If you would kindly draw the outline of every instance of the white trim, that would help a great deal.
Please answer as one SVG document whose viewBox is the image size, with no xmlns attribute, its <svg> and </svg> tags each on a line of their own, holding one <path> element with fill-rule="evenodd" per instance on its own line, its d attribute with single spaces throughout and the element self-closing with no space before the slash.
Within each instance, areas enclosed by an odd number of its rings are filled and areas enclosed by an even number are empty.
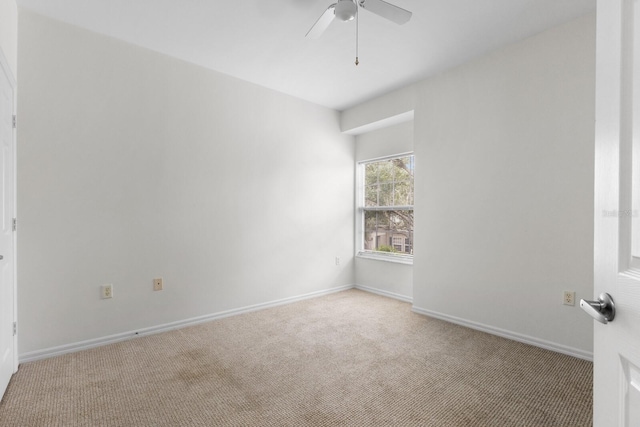
<svg viewBox="0 0 640 427">
<path fill-rule="evenodd" d="M 12 70 L 4 53 L 3 49 L 0 48 L 0 69 L 6 76 L 13 91 L 12 114 L 15 117 L 17 109 L 17 82 Z M 18 307 L 17 300 L 17 231 L 13 231 L 13 299 L 13 316 L 12 323 L 17 325 L 17 311 Z M 15 127 L 12 127 L 13 160 L 13 213 L 12 218 L 17 218 L 17 140 L 16 135 L 17 131 Z M 19 329 L 13 337 L 13 372 L 16 373 L 19 367 L 18 344 L 18 339 Z"/>
<path fill-rule="evenodd" d="M 25 353 L 20 355 L 20 363 L 24 363 L 48 358 L 70 353 L 102 346 L 135 338 L 169 331 L 228 317 L 274 307 L 355 288 L 353 285 L 346 285 L 309 293 L 301 295 L 224 311 L 145 328 L 98 338 L 30 352 Z"/>
<path fill-rule="evenodd" d="M 388 291 L 375 288 L 363 285 L 356 284 L 354 289 L 356 289 L 371 293 L 390 298 L 402 301 L 404 302 L 413 303 L 413 298 L 411 297 L 395 293 Z"/>
<path fill-rule="evenodd" d="M 98 338 L 21 354 L 19 358 L 20 363 L 25 363 L 66 354 L 149 335 L 160 333 L 224 318 L 292 303 L 312 298 L 352 289 L 356 289 L 405 302 L 412 303 L 413 299 L 407 296 L 358 284 L 341 286 L 297 296 L 220 312 L 188 319 Z M 575 357 L 593 362 L 593 353 L 506 330 L 490 326 L 460 318 L 413 306 L 411 310 L 416 313 L 446 321 L 498 336 Z"/>
<path fill-rule="evenodd" d="M 414 210 L 414 205 L 383 206 L 367 207 L 364 206 L 365 196 L 364 186 L 365 172 L 365 165 L 369 163 L 378 162 L 410 156 L 414 158 L 413 163 L 415 168 L 415 155 L 413 151 L 409 151 L 370 159 L 361 160 L 356 162 L 355 181 L 356 192 L 355 205 L 355 256 L 364 258 L 395 262 L 405 264 L 413 264 L 413 255 L 401 254 L 396 255 L 364 250 L 364 221 L 365 211 L 373 211 L 408 210 Z M 415 196 L 415 176 L 414 178 L 414 198 Z M 415 237 L 411 240 L 415 241 Z"/>
<path fill-rule="evenodd" d="M 365 207 L 361 206 L 360 208 L 365 211 L 371 211 L 382 212 L 386 211 L 403 210 L 414 210 L 414 206 L 408 205 L 410 206 L 400 205 L 395 205 L 393 206 L 374 206 L 376 207 L 369 206 Z"/>
<path fill-rule="evenodd" d="M 408 152 L 403 152 L 395 154 L 378 157 L 359 160 L 355 164 L 360 165 L 367 163 L 377 162 L 394 159 L 404 157 L 411 156 L 415 156 L 414 151 L 406 151 Z"/>
<path fill-rule="evenodd" d="M 366 259 L 368 259 L 389 262 L 407 265 L 413 265 L 413 255 L 395 255 L 392 253 L 385 253 L 369 251 L 361 251 L 356 254 L 356 257 Z"/>
<path fill-rule="evenodd" d="M 416 313 L 435 318 L 498 336 L 520 342 L 549 350 L 575 357 L 589 361 L 593 361 L 593 352 L 590 352 L 537 338 L 507 330 L 491 326 L 457 317 L 414 306 L 411 310 Z"/>
</svg>

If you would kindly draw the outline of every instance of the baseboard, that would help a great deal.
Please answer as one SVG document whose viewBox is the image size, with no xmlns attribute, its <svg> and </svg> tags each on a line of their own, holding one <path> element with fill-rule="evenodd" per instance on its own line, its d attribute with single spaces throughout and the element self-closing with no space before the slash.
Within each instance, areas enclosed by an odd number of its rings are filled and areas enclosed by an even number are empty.
<svg viewBox="0 0 640 427">
<path fill-rule="evenodd" d="M 391 292 L 362 285 L 346 285 L 305 294 L 206 315 L 141 329 L 98 338 L 25 353 L 19 355 L 19 363 L 25 363 L 48 358 L 101 346 L 140 337 L 169 331 L 214 320 L 274 307 L 342 291 L 353 288 L 406 302 L 412 303 L 412 298 Z M 412 310 L 413 312 L 464 326 L 473 329 L 543 348 L 593 362 L 593 353 L 529 336 L 498 328 L 414 306 Z"/>
<path fill-rule="evenodd" d="M 272 301 L 229 310 L 169 323 L 103 337 L 25 353 L 19 355 L 19 363 L 24 363 L 53 357 L 123 341 L 135 338 L 169 331 L 228 317 L 288 304 L 303 300 L 339 292 L 354 288 L 354 285 L 346 285 Z"/>
<path fill-rule="evenodd" d="M 356 284 L 354 287 L 357 289 L 371 293 L 387 297 L 406 302 L 411 303 L 413 302 L 413 298 L 408 296 L 403 295 L 375 288 L 368 286 Z"/>
<path fill-rule="evenodd" d="M 590 361 L 593 361 L 593 352 L 590 352 L 541 339 L 499 328 L 457 317 L 414 306 L 412 309 L 413 312 L 470 328 L 509 339 L 538 347 Z"/>
</svg>

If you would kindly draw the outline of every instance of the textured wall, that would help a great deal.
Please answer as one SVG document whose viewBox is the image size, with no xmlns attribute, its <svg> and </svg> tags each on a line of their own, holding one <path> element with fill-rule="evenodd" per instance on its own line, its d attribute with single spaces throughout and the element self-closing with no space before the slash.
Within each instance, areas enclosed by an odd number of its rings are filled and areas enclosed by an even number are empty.
<svg viewBox="0 0 640 427">
<path fill-rule="evenodd" d="M 413 295 L 413 266 L 410 265 L 356 257 L 355 262 L 355 280 L 357 285 L 363 286 L 404 298 L 411 299 Z M 356 161 L 363 161 L 413 151 L 414 141 L 413 129 L 414 125 L 412 121 L 359 135 L 356 138 Z"/>
<path fill-rule="evenodd" d="M 414 275 L 414 303 L 416 307 L 453 319 L 545 343 L 588 357 L 592 349 L 592 320 L 576 307 L 562 306 L 563 290 L 576 291 L 576 299 L 591 297 L 593 288 L 593 193 L 595 90 L 595 18 L 591 14 L 494 53 L 421 84 L 415 116 L 416 190 L 416 233 Z"/>
<path fill-rule="evenodd" d="M 595 14 L 590 14 L 499 50 L 461 66 L 342 112 L 342 128 L 349 131 L 414 109 L 413 148 L 416 158 L 415 253 L 413 269 L 413 299 L 415 310 L 587 358 L 592 354 L 592 320 L 577 308 L 561 305 L 563 290 L 576 291 L 576 299 L 593 297 L 593 178 L 595 99 Z M 394 276 L 395 265 L 377 263 L 376 279 Z M 364 266 L 357 260 L 357 283 L 365 285 Z"/>
<path fill-rule="evenodd" d="M 354 137 L 340 134 L 338 113 L 248 83 L 23 11 L 20 15 L 20 53 L 21 85 L 19 93 L 20 134 L 18 163 L 20 236 L 18 245 L 20 354 L 323 290 L 353 283 Z M 114 299 L 99 300 L 99 285 L 113 283 Z M 164 277 L 164 292 L 152 292 L 153 277 Z M 343 261 L 336 267 L 335 256 Z"/>
</svg>

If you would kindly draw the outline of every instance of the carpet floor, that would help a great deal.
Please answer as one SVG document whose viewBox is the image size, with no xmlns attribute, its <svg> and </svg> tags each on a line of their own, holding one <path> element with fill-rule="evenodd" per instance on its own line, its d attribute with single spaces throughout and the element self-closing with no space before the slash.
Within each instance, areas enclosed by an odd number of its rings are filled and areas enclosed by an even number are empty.
<svg viewBox="0 0 640 427">
<path fill-rule="evenodd" d="M 22 364 L 12 379 L 0 406 L 0 426 L 414 426 L 520 426 L 579 427 L 592 425 L 592 363 L 412 313 L 409 304 L 356 290 L 350 290 L 330 295 L 43 360 Z"/>
</svg>

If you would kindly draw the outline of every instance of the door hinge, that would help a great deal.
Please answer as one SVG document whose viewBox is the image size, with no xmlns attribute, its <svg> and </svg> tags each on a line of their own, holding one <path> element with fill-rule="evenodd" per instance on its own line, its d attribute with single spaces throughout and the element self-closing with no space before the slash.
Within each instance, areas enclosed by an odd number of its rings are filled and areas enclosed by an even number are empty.
<svg viewBox="0 0 640 427">
<path fill-rule="evenodd" d="M 13 335 L 14 337 L 17 333 L 17 322 L 13 322 Z"/>
<path fill-rule="evenodd" d="M 14 129 L 17 128 L 17 116 L 15 115 L 13 115 L 12 120 L 12 125 Z"/>
<path fill-rule="evenodd" d="M 13 218 L 12 225 L 12 230 L 15 231 L 17 230 L 17 219 L 15 218 Z"/>
</svg>

